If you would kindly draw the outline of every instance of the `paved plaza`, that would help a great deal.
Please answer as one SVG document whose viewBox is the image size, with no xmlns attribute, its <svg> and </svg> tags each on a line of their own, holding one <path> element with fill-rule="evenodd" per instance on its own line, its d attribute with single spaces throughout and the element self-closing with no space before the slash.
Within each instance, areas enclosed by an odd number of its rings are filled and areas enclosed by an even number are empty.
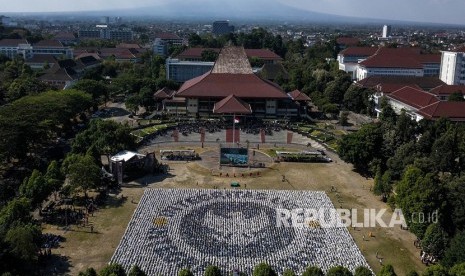
<svg viewBox="0 0 465 276">
<path fill-rule="evenodd" d="M 353 271 L 359 266 L 369 266 L 346 228 L 340 225 L 329 227 L 321 227 L 317 224 L 301 227 L 278 227 L 277 209 L 318 208 L 333 209 L 333 205 L 324 192 L 308 191 L 286 191 L 203 189 L 147 189 L 142 198 L 111 261 L 120 263 L 127 269 L 136 264 L 149 275 L 176 275 L 181 268 L 190 268 L 195 275 L 202 275 L 207 265 L 216 265 L 226 273 L 236 270 L 251 275 L 254 266 L 261 262 L 268 262 L 280 275 L 288 267 L 300 275 L 308 265 L 315 265 L 326 271 L 333 266 L 342 265 Z"/>
</svg>

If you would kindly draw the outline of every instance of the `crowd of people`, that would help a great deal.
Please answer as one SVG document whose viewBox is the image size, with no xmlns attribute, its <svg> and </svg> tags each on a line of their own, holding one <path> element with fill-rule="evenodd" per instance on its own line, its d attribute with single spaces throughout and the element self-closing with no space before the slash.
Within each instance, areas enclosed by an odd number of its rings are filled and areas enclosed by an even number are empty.
<svg viewBox="0 0 465 276">
<path fill-rule="evenodd" d="M 345 227 L 279 227 L 276 222 L 276 208 L 335 208 L 324 192 L 304 191 L 210 190 L 154 189 L 148 189 L 145 193 L 117 249 L 111 260 L 128 268 L 136 264 L 150 275 L 176 275 L 181 268 L 189 268 L 196 275 L 202 275 L 207 265 L 216 265 L 227 273 L 235 269 L 250 274 L 258 263 L 266 261 L 281 275 L 286 268 L 292 269 L 297 273 L 301 273 L 310 265 L 318 266 L 325 271 L 334 266 L 341 265 L 353 271 L 359 266 L 369 266 Z"/>
</svg>

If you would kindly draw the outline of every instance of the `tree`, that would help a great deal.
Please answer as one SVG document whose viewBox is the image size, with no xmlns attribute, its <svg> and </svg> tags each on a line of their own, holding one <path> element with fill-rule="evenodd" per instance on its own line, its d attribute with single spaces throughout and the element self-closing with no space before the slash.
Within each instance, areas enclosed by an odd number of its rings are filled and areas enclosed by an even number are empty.
<svg viewBox="0 0 465 276">
<path fill-rule="evenodd" d="M 134 95 L 129 96 L 125 102 L 125 104 L 126 108 L 135 114 L 137 114 L 137 113 L 139 109 L 140 101 L 140 97 L 138 94 L 134 94 Z"/>
<path fill-rule="evenodd" d="M 92 120 L 87 129 L 79 133 L 74 140 L 72 144 L 72 152 L 74 153 L 85 154 L 90 147 L 94 146 L 100 155 L 107 154 L 113 154 L 122 150 L 135 150 L 136 146 L 135 139 L 130 133 L 130 128 L 126 125 L 122 125 L 116 122 L 107 120 Z"/>
<path fill-rule="evenodd" d="M 178 274 L 178 276 L 194 276 L 194 275 L 189 269 L 185 268 L 185 269 L 180 270 Z"/>
<path fill-rule="evenodd" d="M 219 54 L 216 51 L 209 49 L 205 50 L 203 50 L 201 54 L 202 61 L 213 62 L 217 59 Z"/>
<path fill-rule="evenodd" d="M 423 272 L 422 276 L 449 276 L 448 270 L 442 266 L 440 265 L 432 265 L 434 266 L 427 267 L 425 271 Z"/>
<path fill-rule="evenodd" d="M 27 224 L 32 221 L 32 217 L 30 213 L 32 209 L 31 207 L 31 203 L 29 199 L 23 197 L 19 197 L 12 200 L 8 202 L 6 206 L 3 207 L 0 211 L 0 236 L 6 233 L 11 226 L 15 223 L 20 224 Z"/>
<path fill-rule="evenodd" d="M 82 79 L 78 81 L 73 85 L 73 89 L 79 90 L 91 95 L 94 102 L 94 104 L 98 104 L 99 100 L 103 97 L 106 101 L 108 98 L 108 89 L 106 85 L 101 81 L 99 81 L 91 79 Z"/>
<path fill-rule="evenodd" d="M 204 275 L 207 276 L 221 276 L 221 272 L 219 268 L 217 266 L 209 265 L 206 269 Z"/>
<path fill-rule="evenodd" d="M 451 267 L 456 264 L 459 263 L 465 262 L 465 231 L 461 231 L 463 232 L 458 232 L 453 238 L 450 243 L 450 246 L 446 249 L 444 258 L 442 259 L 441 264 L 445 266 L 446 267 Z"/>
<path fill-rule="evenodd" d="M 396 187 L 397 196 L 396 197 L 396 201 L 398 205 L 402 210 L 412 233 L 421 239 L 422 239 L 428 225 L 413 215 L 416 214 L 432 214 L 441 207 L 442 197 L 442 192 L 436 183 L 438 182 L 437 176 L 430 173 L 424 174 L 421 170 L 413 166 L 409 166 L 406 170 L 402 178 L 398 183 Z"/>
<path fill-rule="evenodd" d="M 5 240 L 8 244 L 10 248 L 10 251 L 16 258 L 29 264 L 37 262 L 37 252 L 41 242 L 41 232 L 39 227 L 30 223 L 25 225 L 17 224 L 8 230 L 5 237 Z"/>
<path fill-rule="evenodd" d="M 116 263 L 112 263 L 107 265 L 100 271 L 99 276 L 126 276 L 126 273 L 122 265 Z"/>
<path fill-rule="evenodd" d="M 449 273 L 450 276 L 465 276 L 465 262 L 454 265 L 450 270 Z"/>
<path fill-rule="evenodd" d="M 354 276 L 372 276 L 373 274 L 371 270 L 366 267 L 362 266 L 360 266 L 355 269 L 355 271 Z"/>
<path fill-rule="evenodd" d="M 146 273 L 140 269 L 137 265 L 133 265 L 130 270 L 128 274 L 128 276 L 146 276 Z"/>
<path fill-rule="evenodd" d="M 448 100 L 448 101 L 452 101 L 461 102 L 465 101 L 464 95 L 459 91 L 455 92 L 449 95 Z"/>
<path fill-rule="evenodd" d="M 384 266 L 383 266 L 380 271 L 379 276 L 397 276 L 397 275 L 394 270 L 393 266 L 389 264 L 388 264 Z"/>
<path fill-rule="evenodd" d="M 266 263 L 260 263 L 254 268 L 252 276 L 276 276 L 277 274 L 273 269 L 271 266 Z"/>
<path fill-rule="evenodd" d="M 446 194 L 448 205 L 450 207 L 450 211 L 447 216 L 451 218 L 449 222 L 444 224 L 454 226 L 447 232 L 453 232 L 457 229 L 465 229 L 465 197 L 463 196 L 465 193 L 465 185 L 462 184 L 465 183 L 465 176 L 460 177 L 456 177 L 452 179 L 446 183 L 446 187 L 447 191 Z"/>
<path fill-rule="evenodd" d="M 68 178 L 72 191 L 76 192 L 81 191 L 86 194 L 88 190 L 93 189 L 98 187 L 100 183 L 101 171 L 99 167 L 96 164 L 92 156 L 85 155 L 87 156 L 79 156 L 75 163 L 71 164 L 68 169 Z"/>
<path fill-rule="evenodd" d="M 8 102 L 11 102 L 27 95 L 36 95 L 50 89 L 50 87 L 46 84 L 36 78 L 32 77 L 26 77 L 24 78 L 18 78 L 13 81 L 10 85 L 6 94 L 6 98 Z"/>
<path fill-rule="evenodd" d="M 370 89 L 364 88 L 357 85 L 351 85 L 345 92 L 343 98 L 343 104 L 347 109 L 357 113 L 370 114 L 371 110 L 373 107 L 371 100 L 370 100 L 374 93 L 374 91 Z"/>
<path fill-rule="evenodd" d="M 78 276 L 97 276 L 97 273 L 94 268 L 90 267 L 91 268 L 88 268 L 84 271 L 79 272 Z"/>
<path fill-rule="evenodd" d="M 338 151 L 340 156 L 344 161 L 352 163 L 356 169 L 363 173 L 368 173 L 370 170 L 370 163 L 375 159 L 380 159 L 382 156 L 381 150 L 383 143 L 382 131 L 379 124 L 367 124 L 362 126 L 360 130 L 357 132 L 349 134 L 343 137 L 340 142 Z"/>
<path fill-rule="evenodd" d="M 407 275 L 408 276 L 419 276 L 419 274 L 414 270 L 412 270 L 408 272 Z"/>
<path fill-rule="evenodd" d="M 340 114 L 339 120 L 339 124 L 342 126 L 347 126 L 348 124 L 348 118 L 349 112 L 345 111 L 342 111 Z"/>
<path fill-rule="evenodd" d="M 25 179 L 20 187 L 20 195 L 25 197 L 31 199 L 31 203 L 34 207 L 38 207 L 53 191 L 53 187 L 49 186 L 49 184 L 44 177 L 38 170 L 34 170 L 29 178 Z"/>
<path fill-rule="evenodd" d="M 283 273 L 283 276 L 296 276 L 296 275 L 294 271 L 290 269 L 286 269 Z"/>
<path fill-rule="evenodd" d="M 326 276 L 352 276 L 353 274 L 346 268 L 341 266 L 338 266 L 330 268 L 326 274 Z"/>
<path fill-rule="evenodd" d="M 438 223 L 433 223 L 429 225 L 421 242 L 423 250 L 428 253 L 431 254 L 440 259 L 442 259 L 446 248 L 448 243 L 448 239 L 447 234 Z"/>
<path fill-rule="evenodd" d="M 313 266 L 308 266 L 304 272 L 303 272 L 302 276 L 324 276 L 324 274 L 320 267 Z"/>
</svg>

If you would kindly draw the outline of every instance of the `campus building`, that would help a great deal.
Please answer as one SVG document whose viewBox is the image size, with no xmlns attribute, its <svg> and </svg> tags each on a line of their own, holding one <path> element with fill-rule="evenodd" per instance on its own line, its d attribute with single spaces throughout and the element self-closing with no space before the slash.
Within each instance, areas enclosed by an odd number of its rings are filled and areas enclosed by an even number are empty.
<svg viewBox="0 0 465 276">
<path fill-rule="evenodd" d="M 215 35 L 221 35 L 228 34 L 234 32 L 234 26 L 230 25 L 229 26 L 229 21 L 224 21 L 217 21 L 213 22 L 212 29 L 212 33 Z"/>
<path fill-rule="evenodd" d="M 465 47 L 462 47 L 452 51 L 442 51 L 441 59 L 440 78 L 444 82 L 449 85 L 465 85 Z"/>
<path fill-rule="evenodd" d="M 212 116 L 215 104 L 228 97 L 233 96 L 250 105 L 253 117 L 286 117 L 298 115 L 298 108 L 294 102 L 278 85 L 267 80 L 262 79 L 254 73 L 248 59 L 244 48 L 229 46 L 222 49 L 211 71 L 185 82 L 177 92 L 176 97 L 186 99 L 186 110 L 188 114 L 196 116 Z"/>
<path fill-rule="evenodd" d="M 179 82 L 184 82 L 188 80 L 202 75 L 211 70 L 215 63 L 212 61 L 202 61 L 202 53 L 205 51 L 211 51 L 219 53 L 221 49 L 215 48 L 189 48 L 182 52 L 174 58 L 168 58 L 166 61 L 166 71 L 167 79 Z M 248 59 L 255 59 L 260 61 L 267 67 L 272 67 L 278 65 L 282 59 L 281 57 L 270 50 L 266 49 L 245 49 L 245 53 Z M 281 75 L 287 76 L 287 72 L 285 72 Z"/>
<path fill-rule="evenodd" d="M 27 40 L 23 39 L 2 39 L 0 42 L 0 53 L 6 56 L 11 59 L 17 56 L 20 56 L 27 60 L 32 58 L 37 55 L 51 55 L 56 57 L 65 58 L 73 58 L 73 49 L 69 47 L 63 45 L 60 41 L 56 40 L 43 40 L 36 43 L 32 45 Z"/>
</svg>

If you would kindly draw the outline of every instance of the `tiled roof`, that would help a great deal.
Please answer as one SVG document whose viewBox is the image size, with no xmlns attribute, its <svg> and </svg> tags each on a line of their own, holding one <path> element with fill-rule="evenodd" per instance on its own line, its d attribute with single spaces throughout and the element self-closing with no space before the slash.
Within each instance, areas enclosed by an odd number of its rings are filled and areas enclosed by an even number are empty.
<svg viewBox="0 0 465 276">
<path fill-rule="evenodd" d="M 165 39 L 181 39 L 177 34 L 171 33 L 159 33 L 155 35 L 156 38 Z"/>
<path fill-rule="evenodd" d="M 153 98 L 158 99 L 164 99 L 171 98 L 175 91 L 172 90 L 166 87 L 164 87 L 153 94 Z"/>
<path fill-rule="evenodd" d="M 425 91 L 417 89 L 412 87 L 407 86 L 393 92 L 386 97 L 388 97 L 408 105 L 416 109 L 419 109 L 439 101 L 434 95 Z"/>
<path fill-rule="evenodd" d="M 438 63 L 438 65 L 441 61 L 441 54 L 421 54 L 416 57 L 421 63 Z"/>
<path fill-rule="evenodd" d="M 338 44 L 350 46 L 354 46 L 358 44 L 361 41 L 357 38 L 347 37 L 340 37 L 336 39 L 337 44 Z"/>
<path fill-rule="evenodd" d="M 422 63 L 412 57 L 404 56 L 379 55 L 378 55 L 374 55 L 359 63 L 361 65 L 371 68 L 399 68 L 418 69 L 422 69 L 423 67 Z"/>
<path fill-rule="evenodd" d="M 297 101 L 311 101 L 310 97 L 309 97 L 305 94 L 298 90 L 295 90 L 287 94 L 290 96 L 292 100 Z"/>
<path fill-rule="evenodd" d="M 436 87 L 429 92 L 436 95 L 448 95 L 452 94 L 456 92 L 459 92 L 465 95 L 465 86 L 461 85 L 444 85 L 446 84 Z"/>
<path fill-rule="evenodd" d="M 28 59 L 24 62 L 29 63 L 56 63 L 57 61 L 57 60 L 53 55 L 43 54 L 36 54 L 31 58 Z"/>
<path fill-rule="evenodd" d="M 59 41 L 55 39 L 53 40 L 43 40 L 38 42 L 34 44 L 34 47 L 40 47 L 38 48 L 45 47 L 53 47 L 57 48 L 64 47 L 62 43 Z"/>
<path fill-rule="evenodd" d="M 406 86 L 405 84 L 395 83 L 381 83 L 376 86 L 376 88 L 377 90 L 382 92 L 385 94 L 389 94 L 402 88 Z M 413 87 L 413 88 L 421 90 L 422 88 L 419 86 L 415 84 L 410 84 L 409 87 Z"/>
<path fill-rule="evenodd" d="M 465 121 L 465 102 L 455 102 L 439 101 L 441 102 L 436 102 L 432 104 L 418 110 L 418 114 L 422 115 L 425 119 L 437 119 L 442 117 L 447 118 L 453 121 Z"/>
<path fill-rule="evenodd" d="M 274 80 L 278 78 L 278 77 L 282 77 L 284 79 L 289 79 L 289 74 L 281 63 L 268 63 L 263 65 L 259 73 L 259 74 L 262 78 L 270 80 Z"/>
<path fill-rule="evenodd" d="M 243 47 L 227 46 L 221 50 L 212 70 L 212 73 L 219 74 L 252 74 L 253 72 L 252 68 L 248 59 L 246 55 Z"/>
<path fill-rule="evenodd" d="M 178 91 L 177 95 L 184 97 L 201 97 L 222 98 L 232 94 L 240 98 L 279 98 L 284 99 L 288 98 L 284 91 L 270 82 L 264 80 L 253 74 L 217 74 L 209 72 L 203 75 L 185 82 Z"/>
<path fill-rule="evenodd" d="M 371 88 L 378 86 L 376 85 L 395 84 L 403 84 L 403 86 L 408 86 L 417 85 L 425 90 L 429 90 L 440 85 L 442 85 L 445 83 L 436 77 L 420 77 L 398 76 L 370 76 L 357 82 L 357 84 L 364 87 Z"/>
<path fill-rule="evenodd" d="M 251 58 L 252 57 L 256 57 L 260 59 L 267 60 L 282 60 L 282 58 L 278 55 L 272 51 L 267 49 L 245 49 L 245 54 L 246 52 L 247 57 Z"/>
<path fill-rule="evenodd" d="M 263 60 L 282 60 L 282 58 L 281 57 L 270 50 L 266 49 L 245 49 L 245 52 L 248 58 L 255 57 L 256 57 Z M 206 50 L 211 50 L 215 52 L 219 53 L 221 49 L 215 48 L 188 48 L 176 56 L 177 58 L 182 59 L 201 59 L 202 55 L 202 52 Z"/>
<path fill-rule="evenodd" d="M 222 100 L 214 104 L 213 114 L 214 113 L 222 114 L 226 113 L 233 114 L 233 113 L 238 114 L 251 114 L 252 112 L 250 104 L 247 103 L 236 97 L 232 94 Z"/>
<path fill-rule="evenodd" d="M 56 39 L 76 39 L 75 35 L 71 32 L 61 32 L 57 33 L 54 37 Z"/>
<path fill-rule="evenodd" d="M 102 58 L 107 58 L 113 56 L 117 59 L 132 59 L 136 58 L 136 55 L 130 50 L 132 49 L 120 48 L 103 48 L 101 49 L 100 49 L 99 53 Z"/>
<path fill-rule="evenodd" d="M 366 57 L 374 55 L 378 50 L 378 48 L 374 47 L 348 47 L 340 52 L 339 55 L 348 56 L 366 56 Z"/>
<path fill-rule="evenodd" d="M 194 97 L 223 98 L 233 94 L 237 97 L 242 98 L 263 98 L 286 99 L 288 97 L 278 85 L 272 82 L 262 79 L 254 74 L 242 47 L 225 47 L 222 50 L 212 70 L 200 76 L 185 82 L 178 91 L 176 95 L 183 97 Z"/>
<path fill-rule="evenodd" d="M 131 43 L 121 43 L 117 45 L 116 44 L 116 48 L 124 48 L 131 49 L 129 48 L 137 49 L 142 48 L 139 44 Z"/>
<path fill-rule="evenodd" d="M 1 40 L 0 41 L 0 48 L 1 46 L 6 47 L 15 47 L 19 45 L 20 44 L 28 44 L 27 40 L 23 39 L 3 39 Z"/>
</svg>

